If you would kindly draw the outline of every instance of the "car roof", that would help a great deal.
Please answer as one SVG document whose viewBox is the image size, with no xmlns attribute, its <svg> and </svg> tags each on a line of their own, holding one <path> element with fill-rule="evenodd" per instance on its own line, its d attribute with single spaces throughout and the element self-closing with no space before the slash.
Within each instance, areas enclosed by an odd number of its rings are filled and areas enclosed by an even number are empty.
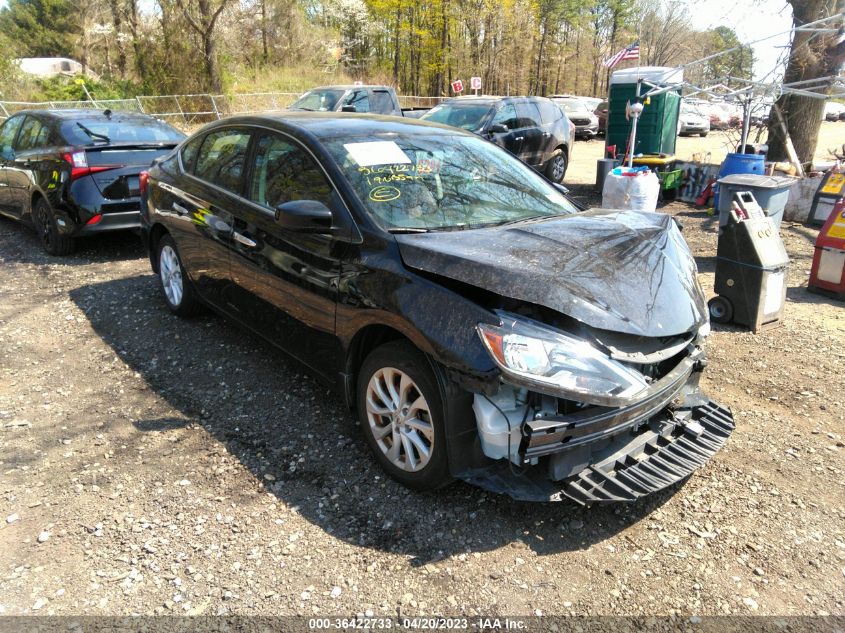
<svg viewBox="0 0 845 633">
<path fill-rule="evenodd" d="M 372 85 L 368 84 L 364 85 L 346 84 L 340 84 L 336 85 L 328 85 L 311 88 L 305 92 L 311 92 L 317 90 L 325 90 L 330 89 L 345 90 L 366 88 L 370 89 L 389 90 L 390 87 L 383 85 Z"/>
<path fill-rule="evenodd" d="M 16 112 L 13 114 L 31 114 L 40 116 L 44 116 L 58 120 L 89 119 L 104 117 L 105 110 L 89 108 L 78 108 L 74 109 L 29 109 Z M 118 110 L 111 110 L 111 117 L 123 120 L 136 119 L 148 121 L 157 119 L 152 116 L 138 112 Z"/>
<path fill-rule="evenodd" d="M 474 134 L 452 127 L 411 118 L 361 113 L 309 112 L 286 111 L 277 113 L 269 113 L 230 117 L 220 120 L 219 124 L 244 124 L 261 125 L 274 124 L 281 130 L 298 130 L 309 134 L 322 141 L 339 137 L 367 136 L 389 134 L 405 135 L 452 136 L 456 135 L 474 137 Z"/>
</svg>

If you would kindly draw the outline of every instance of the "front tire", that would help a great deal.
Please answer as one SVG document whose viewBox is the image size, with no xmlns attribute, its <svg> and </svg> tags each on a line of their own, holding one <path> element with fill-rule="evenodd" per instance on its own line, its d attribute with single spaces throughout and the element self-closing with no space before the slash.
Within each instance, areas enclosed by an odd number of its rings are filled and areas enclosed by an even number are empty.
<svg viewBox="0 0 845 633">
<path fill-rule="evenodd" d="M 164 235 L 159 241 L 157 251 L 157 257 L 160 287 L 166 304 L 172 313 L 182 317 L 189 317 L 198 313 L 202 306 L 189 279 L 179 256 L 175 242 L 170 235 Z"/>
<path fill-rule="evenodd" d="M 548 179 L 555 183 L 562 183 L 568 167 L 568 161 L 565 149 L 563 148 L 558 148 L 555 153 L 549 161 L 546 167 L 546 175 Z"/>
<path fill-rule="evenodd" d="M 390 476 L 407 487 L 420 491 L 436 489 L 450 483 L 445 430 L 443 397 L 434 372 L 427 358 L 418 350 L 405 341 L 395 341 L 383 345 L 374 350 L 363 363 L 357 379 L 357 407 L 360 426 L 366 439 L 378 462 Z"/>
<path fill-rule="evenodd" d="M 38 198 L 32 210 L 32 220 L 37 232 L 43 248 L 49 254 L 55 256 L 65 256 L 73 252 L 75 246 L 73 238 L 60 233 L 55 214 L 50 205 L 44 198 Z"/>
</svg>

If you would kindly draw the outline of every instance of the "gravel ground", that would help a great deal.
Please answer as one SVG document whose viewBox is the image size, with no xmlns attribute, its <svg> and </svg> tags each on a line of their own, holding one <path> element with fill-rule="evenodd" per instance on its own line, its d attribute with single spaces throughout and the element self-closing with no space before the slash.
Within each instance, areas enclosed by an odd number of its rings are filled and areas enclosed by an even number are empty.
<svg viewBox="0 0 845 633">
<path fill-rule="evenodd" d="M 736 414 L 737 430 L 721 453 L 683 484 L 638 505 L 585 509 L 570 504 L 524 505 L 459 483 L 435 494 L 410 493 L 382 475 L 341 402 L 282 355 L 216 316 L 183 321 L 168 314 L 136 236 L 117 235 L 84 243 L 79 253 L 61 260 L 42 255 L 32 231 L 0 219 L 0 613 L 85 614 L 494 614 L 845 614 L 845 466 L 843 440 L 845 311 L 840 304 L 806 293 L 814 232 L 791 224 L 782 229 L 792 261 L 784 326 L 755 335 L 730 327 L 716 327 L 708 343 L 711 362 L 703 387 Z M 678 204 L 664 209 L 678 215 L 698 259 L 704 288 L 712 288 L 716 237 L 713 217 Z"/>
</svg>

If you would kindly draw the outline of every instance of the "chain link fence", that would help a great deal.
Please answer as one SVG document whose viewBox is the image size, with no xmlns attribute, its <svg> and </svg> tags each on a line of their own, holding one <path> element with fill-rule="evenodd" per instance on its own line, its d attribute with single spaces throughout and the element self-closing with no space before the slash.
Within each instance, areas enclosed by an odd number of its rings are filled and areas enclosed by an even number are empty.
<svg viewBox="0 0 845 633">
<path fill-rule="evenodd" d="M 284 110 L 291 103 L 300 96 L 300 92 L 266 92 L 226 95 L 200 94 L 149 96 L 139 96 L 133 99 L 105 100 L 27 102 L 0 101 L 0 121 L 19 111 L 29 109 L 107 109 L 139 112 L 154 116 L 183 129 L 189 129 L 214 120 L 233 115 Z M 400 106 L 404 108 L 430 108 L 439 103 L 443 97 L 399 96 Z"/>
</svg>

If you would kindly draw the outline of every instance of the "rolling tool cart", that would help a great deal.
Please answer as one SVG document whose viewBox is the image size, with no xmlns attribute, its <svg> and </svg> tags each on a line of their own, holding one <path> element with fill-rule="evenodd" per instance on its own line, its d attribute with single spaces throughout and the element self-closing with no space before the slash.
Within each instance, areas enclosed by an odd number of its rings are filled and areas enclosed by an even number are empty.
<svg viewBox="0 0 845 633">
<path fill-rule="evenodd" d="M 743 325 L 755 332 L 778 324 L 781 318 L 786 294 L 786 276 L 789 260 L 778 232 L 771 218 L 767 217 L 750 192 L 735 192 L 727 223 L 719 229 L 715 282 L 715 290 L 718 296 L 711 299 L 708 304 L 711 320 L 717 323 L 734 323 Z"/>
<path fill-rule="evenodd" d="M 819 227 L 823 226 L 831 214 L 834 207 L 839 202 L 845 198 L 845 174 L 832 170 L 825 174 L 814 197 L 810 212 L 806 221 L 805 225 L 809 227 Z"/>
<path fill-rule="evenodd" d="M 820 231 L 815 244 L 815 250 L 808 287 L 810 291 L 827 295 L 840 300 L 845 300 L 845 201 L 839 201 L 833 209 L 826 223 Z"/>
</svg>

